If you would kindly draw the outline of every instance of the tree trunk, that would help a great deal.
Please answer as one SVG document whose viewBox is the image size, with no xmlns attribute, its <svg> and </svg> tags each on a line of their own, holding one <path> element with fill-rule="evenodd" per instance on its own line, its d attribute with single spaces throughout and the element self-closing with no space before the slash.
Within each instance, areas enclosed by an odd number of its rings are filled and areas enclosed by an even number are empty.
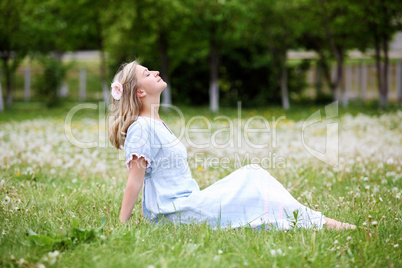
<svg viewBox="0 0 402 268">
<path fill-rule="evenodd" d="M 7 52 L 2 52 L 2 56 L 1 58 L 3 66 L 3 71 L 5 76 L 6 84 L 6 102 L 8 107 L 12 106 L 13 102 L 12 93 L 12 89 L 14 83 L 15 85 L 15 81 L 13 81 L 14 75 L 17 68 L 23 59 L 25 54 L 23 55 L 18 54 L 14 52 L 13 56 L 11 51 L 5 51 Z"/>
<path fill-rule="evenodd" d="M 351 66 L 346 66 L 345 69 L 345 75 L 344 73 L 345 82 L 346 86 L 345 86 L 342 98 L 343 105 L 345 108 L 348 104 L 348 102 L 350 95 L 352 95 L 353 90 L 352 86 L 353 78 L 353 71 Z"/>
<path fill-rule="evenodd" d="M 382 88 L 380 92 L 380 103 L 381 107 L 385 107 L 387 106 L 388 96 L 388 74 L 389 66 L 388 47 L 388 43 L 384 37 L 382 44 L 383 46 L 384 57 L 383 74 L 383 81 Z"/>
<path fill-rule="evenodd" d="M 320 0 L 320 4 L 322 8 L 322 14 L 326 35 L 329 42 L 329 44 L 336 58 L 337 62 L 337 73 L 335 83 L 333 90 L 334 96 L 334 101 L 339 100 L 340 96 L 339 91 L 339 85 L 341 88 L 341 92 L 343 93 L 344 92 L 343 73 L 343 48 L 338 46 L 335 42 L 335 38 L 333 36 L 329 26 L 328 19 L 327 15 L 328 15 L 324 1 L 325 0 Z"/>
<path fill-rule="evenodd" d="M 282 104 L 284 109 L 287 110 L 290 108 L 289 100 L 288 96 L 287 77 L 287 72 L 286 59 L 286 55 L 282 63 L 281 78 L 281 88 Z"/>
<path fill-rule="evenodd" d="M 2 82 L 1 76 L 2 78 L 1 72 L 1 68 L 0 70 L 0 111 L 4 111 L 4 107 L 3 96 L 2 89 L 1 80 Z"/>
<path fill-rule="evenodd" d="M 327 83 L 331 91 L 334 95 L 335 88 L 335 84 L 331 76 L 331 72 L 327 61 L 325 55 L 322 50 L 319 47 L 318 52 L 320 56 L 319 65 L 321 69 L 320 70 L 320 74 L 322 70 L 322 72 Z M 321 81 L 321 88 L 323 84 Z"/>
<path fill-rule="evenodd" d="M 169 59 L 167 53 L 167 40 L 164 33 L 160 30 L 158 37 L 158 44 L 160 61 L 161 69 L 161 76 L 163 80 L 167 83 L 167 87 L 164 90 L 162 94 L 162 104 L 163 104 L 162 108 L 164 108 L 165 109 L 169 107 L 166 107 L 172 104 L 170 87 L 169 70 Z"/>
<path fill-rule="evenodd" d="M 110 96 L 111 96 L 109 88 L 106 81 L 107 72 L 106 63 L 106 56 L 104 50 L 104 41 L 102 35 L 102 26 L 100 22 L 100 16 L 99 10 L 97 10 L 97 14 L 96 29 L 97 37 L 98 49 L 100 52 L 100 76 L 102 92 L 103 98 L 106 106 L 109 106 L 110 102 Z"/>
<path fill-rule="evenodd" d="M 380 53 L 381 51 L 380 47 L 380 43 L 378 39 L 379 38 L 375 36 L 375 55 L 376 63 L 377 77 L 377 81 L 379 96 L 380 105 L 382 106 L 384 100 L 383 97 L 384 79 L 383 75 L 384 75 L 383 69 L 381 61 L 381 57 Z"/>
<path fill-rule="evenodd" d="M 110 93 L 109 88 L 106 81 L 106 58 L 105 54 L 103 50 L 100 50 L 101 63 L 100 66 L 100 77 L 102 90 L 103 96 L 104 101 L 106 106 L 109 106 L 110 102 Z"/>
<path fill-rule="evenodd" d="M 344 81 L 343 66 L 343 55 L 341 51 L 335 50 L 334 53 L 336 54 L 337 64 L 336 70 L 337 70 L 335 78 L 334 87 L 334 91 L 333 89 L 334 95 L 334 99 L 335 101 L 340 99 L 341 95 L 342 97 L 345 91 Z"/>
<path fill-rule="evenodd" d="M 217 47 L 215 42 L 211 40 L 210 45 L 210 86 L 209 90 L 210 100 L 210 109 L 213 113 L 214 112 L 218 111 L 219 107 L 219 93 L 218 78 L 219 60 L 219 56 Z"/>
<path fill-rule="evenodd" d="M 31 74 L 30 67 L 28 67 L 25 69 L 24 86 L 24 95 L 25 101 L 29 101 L 30 99 L 31 78 Z"/>
<path fill-rule="evenodd" d="M 316 64 L 315 84 L 316 90 L 316 98 L 321 96 L 322 94 L 322 87 L 323 85 L 322 80 L 322 76 L 323 66 L 322 68 L 321 64 L 319 60 Z"/>
<path fill-rule="evenodd" d="M 4 67 L 6 83 L 6 103 L 7 107 L 11 107 L 13 103 L 12 94 L 12 77 L 10 68 L 7 59 L 7 62 L 5 62 Z"/>
<path fill-rule="evenodd" d="M 11 81 L 11 72 L 9 64 L 10 56 L 9 58 L 9 53 L 5 52 L 3 55 L 2 60 L 3 70 L 5 79 L 6 97 L 6 104 L 9 108 L 12 104 L 12 100 Z"/>
<path fill-rule="evenodd" d="M 402 60 L 397 63 L 396 78 L 396 83 L 397 99 L 399 103 L 402 103 Z"/>
</svg>

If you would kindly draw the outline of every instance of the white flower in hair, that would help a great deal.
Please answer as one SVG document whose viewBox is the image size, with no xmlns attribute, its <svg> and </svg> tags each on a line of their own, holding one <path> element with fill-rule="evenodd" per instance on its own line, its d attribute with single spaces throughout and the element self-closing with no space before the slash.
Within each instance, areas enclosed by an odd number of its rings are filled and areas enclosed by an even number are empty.
<svg viewBox="0 0 402 268">
<path fill-rule="evenodd" d="M 116 100 L 120 100 L 121 97 L 123 92 L 123 85 L 120 83 L 116 81 L 117 82 L 113 82 L 111 86 L 112 90 L 111 95 L 112 93 L 112 97 Z"/>
</svg>

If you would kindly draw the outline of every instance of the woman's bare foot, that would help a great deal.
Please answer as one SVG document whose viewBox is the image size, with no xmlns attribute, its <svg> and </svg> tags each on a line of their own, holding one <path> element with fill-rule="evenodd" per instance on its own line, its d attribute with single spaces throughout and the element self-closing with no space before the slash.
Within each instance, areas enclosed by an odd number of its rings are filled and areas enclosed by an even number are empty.
<svg viewBox="0 0 402 268">
<path fill-rule="evenodd" d="M 356 226 L 348 223 L 345 223 L 337 221 L 336 220 L 325 217 L 324 218 L 326 222 L 326 224 L 325 225 L 327 229 L 333 229 L 337 230 L 348 229 L 356 229 Z"/>
</svg>

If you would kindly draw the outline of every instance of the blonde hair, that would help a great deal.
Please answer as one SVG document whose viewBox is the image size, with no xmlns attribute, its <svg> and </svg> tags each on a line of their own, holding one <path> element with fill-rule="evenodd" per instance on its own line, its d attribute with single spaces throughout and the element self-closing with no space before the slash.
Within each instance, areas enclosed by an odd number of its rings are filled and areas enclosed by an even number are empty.
<svg viewBox="0 0 402 268">
<path fill-rule="evenodd" d="M 110 111 L 108 115 L 109 125 L 108 133 L 111 144 L 119 150 L 123 146 L 126 137 L 127 131 L 130 125 L 137 120 L 142 105 L 140 100 L 136 93 L 138 87 L 136 75 L 136 67 L 140 64 L 136 61 L 128 63 L 124 64 L 120 67 L 113 80 L 113 82 L 117 81 L 123 85 L 123 92 L 120 100 L 116 100 L 112 97 L 110 98 L 112 101 Z"/>
</svg>

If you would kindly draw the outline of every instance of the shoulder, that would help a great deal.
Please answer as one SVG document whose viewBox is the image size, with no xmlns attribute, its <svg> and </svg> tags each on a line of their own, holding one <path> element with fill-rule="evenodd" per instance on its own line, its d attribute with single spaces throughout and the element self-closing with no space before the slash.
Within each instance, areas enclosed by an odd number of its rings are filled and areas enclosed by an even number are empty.
<svg viewBox="0 0 402 268">
<path fill-rule="evenodd" d="M 151 130 L 152 125 L 150 121 L 143 117 L 138 117 L 137 120 L 130 125 L 127 131 L 127 136 L 132 135 L 140 135 L 144 133 L 148 134 L 152 131 Z"/>
<path fill-rule="evenodd" d="M 131 124 L 128 129 L 125 141 L 125 146 L 128 144 L 144 144 L 152 141 L 154 143 L 159 140 L 158 135 L 158 131 L 155 130 L 155 125 L 153 121 L 145 117 L 138 117 L 136 121 Z"/>
</svg>

